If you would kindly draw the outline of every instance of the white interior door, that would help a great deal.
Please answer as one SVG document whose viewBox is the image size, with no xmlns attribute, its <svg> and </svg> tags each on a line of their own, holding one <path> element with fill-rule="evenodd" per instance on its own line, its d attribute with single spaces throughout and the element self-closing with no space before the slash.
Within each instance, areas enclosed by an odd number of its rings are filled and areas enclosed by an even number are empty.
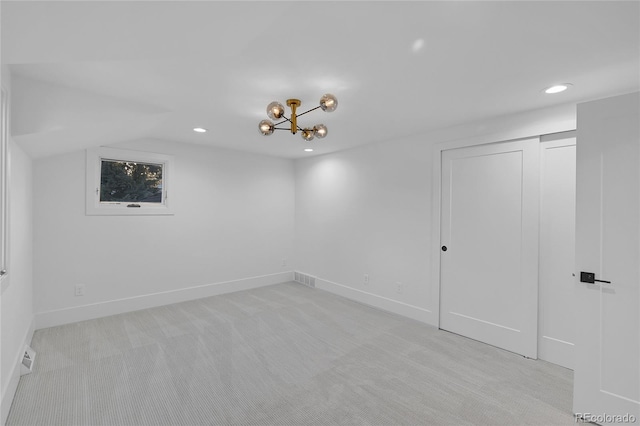
<svg viewBox="0 0 640 426">
<path fill-rule="evenodd" d="M 574 132 L 570 132 L 571 136 L 563 135 L 553 135 L 543 138 L 541 144 L 540 240 L 539 267 L 538 358 L 572 369 L 574 365 L 575 315 L 576 308 L 574 298 L 575 232 L 576 139 Z"/>
<path fill-rule="evenodd" d="M 440 328 L 533 358 L 537 357 L 538 212 L 539 184 L 539 142 L 536 138 L 450 150 L 442 152 L 442 178 Z"/>
<path fill-rule="evenodd" d="M 640 94 L 636 93 L 578 105 L 576 232 L 576 289 L 575 293 L 577 310 L 576 349 L 574 376 L 574 412 L 587 420 L 599 423 L 630 423 L 620 419 L 631 416 L 640 423 L 640 269 L 640 122 Z M 595 273 L 595 279 L 609 282 L 581 283 L 580 271 Z"/>
</svg>

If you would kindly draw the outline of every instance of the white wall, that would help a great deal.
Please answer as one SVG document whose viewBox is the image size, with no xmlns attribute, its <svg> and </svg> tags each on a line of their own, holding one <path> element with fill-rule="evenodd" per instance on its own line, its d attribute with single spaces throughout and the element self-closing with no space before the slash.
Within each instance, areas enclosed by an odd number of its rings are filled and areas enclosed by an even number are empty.
<svg viewBox="0 0 640 426">
<path fill-rule="evenodd" d="M 38 328 L 175 302 L 289 280 L 291 267 L 282 265 L 283 258 L 291 262 L 293 245 L 294 197 L 293 165 L 291 161 L 202 146 L 161 141 L 140 141 L 117 145 L 123 148 L 174 155 L 174 171 L 170 194 L 175 211 L 174 216 L 85 216 L 85 152 L 81 151 L 37 160 L 34 164 L 35 249 L 34 280 L 36 324 Z M 85 296 L 74 297 L 75 284 L 85 284 Z"/>
<path fill-rule="evenodd" d="M 5 423 L 19 380 L 19 367 L 25 344 L 29 344 L 33 335 L 32 250 L 32 160 L 9 137 L 9 233 L 8 274 L 3 280 L 3 290 L 0 296 L 0 329 L 1 343 L 0 347 L 1 424 Z M 3 88 L 11 95 L 9 70 L 3 65 L 1 79 Z"/>
<path fill-rule="evenodd" d="M 394 300 L 397 309 L 405 303 L 403 314 L 424 319 L 424 309 L 430 309 L 432 300 L 427 284 L 430 270 L 429 244 L 431 237 L 430 229 L 431 157 L 431 145 L 410 139 L 401 141 L 371 145 L 344 152 L 296 162 L 296 269 L 318 277 L 315 285 L 373 305 L 392 310 L 387 304 Z M 402 294 L 398 293 L 396 282 L 403 283 Z M 369 284 L 364 283 L 364 274 L 369 274 Z"/>
<path fill-rule="evenodd" d="M 440 150 L 547 134 L 575 129 L 575 104 L 510 116 L 393 141 L 380 143 L 337 153 L 296 161 L 296 217 L 295 264 L 297 270 L 317 277 L 316 286 L 359 301 L 434 325 L 439 322 L 439 274 Z M 369 284 L 364 283 L 363 274 L 369 274 Z"/>
<path fill-rule="evenodd" d="M 2 356 L 1 366 L 2 388 L 2 422 L 6 419 L 19 379 L 19 365 L 25 344 L 29 344 L 33 333 L 32 282 L 32 173 L 31 160 L 18 146 L 10 142 L 10 166 L 9 221 L 9 255 L 7 283 L 1 297 L 1 331 L 2 343 L 1 348 Z"/>
</svg>

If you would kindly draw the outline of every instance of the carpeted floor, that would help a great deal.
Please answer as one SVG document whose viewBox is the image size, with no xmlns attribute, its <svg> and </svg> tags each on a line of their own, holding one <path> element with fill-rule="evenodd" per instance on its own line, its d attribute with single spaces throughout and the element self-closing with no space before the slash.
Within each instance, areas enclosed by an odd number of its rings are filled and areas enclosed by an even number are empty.
<svg viewBox="0 0 640 426">
<path fill-rule="evenodd" d="M 36 331 L 32 344 L 37 353 L 34 372 L 22 378 L 6 424 L 11 425 L 329 425 L 333 424 L 416 425 L 572 425 L 572 371 L 548 363 L 532 360 L 407 319 L 358 304 L 326 292 L 289 282 L 272 286 Z"/>
</svg>

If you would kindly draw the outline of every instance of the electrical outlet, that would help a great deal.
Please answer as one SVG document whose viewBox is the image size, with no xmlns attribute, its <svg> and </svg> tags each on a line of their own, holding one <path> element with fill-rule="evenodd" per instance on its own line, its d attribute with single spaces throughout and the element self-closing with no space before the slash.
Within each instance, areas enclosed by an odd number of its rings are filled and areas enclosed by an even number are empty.
<svg viewBox="0 0 640 426">
<path fill-rule="evenodd" d="M 404 286 L 401 282 L 397 282 L 395 283 L 396 287 L 396 290 L 397 294 L 402 294 L 404 291 Z"/>
<path fill-rule="evenodd" d="M 84 296 L 85 292 L 85 285 L 83 284 L 76 284 L 75 287 L 75 296 Z"/>
<path fill-rule="evenodd" d="M 287 265 L 287 259 L 285 258 L 283 258 L 281 264 L 282 267 L 286 267 Z"/>
<path fill-rule="evenodd" d="M 368 285 L 369 283 L 369 276 L 368 274 L 364 274 L 364 281 L 363 281 L 365 285 Z"/>
</svg>

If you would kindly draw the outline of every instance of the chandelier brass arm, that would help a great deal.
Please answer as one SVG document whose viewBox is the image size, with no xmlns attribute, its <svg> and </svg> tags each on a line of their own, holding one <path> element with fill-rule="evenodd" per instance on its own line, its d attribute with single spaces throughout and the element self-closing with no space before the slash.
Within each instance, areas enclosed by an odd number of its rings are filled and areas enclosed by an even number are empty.
<svg viewBox="0 0 640 426">
<path fill-rule="evenodd" d="M 293 121 L 285 116 L 283 114 L 282 118 L 286 119 L 282 121 L 274 124 L 274 126 L 277 126 L 281 124 L 286 122 L 290 122 L 293 127 Z M 316 107 L 299 114 L 296 114 L 296 118 L 298 118 L 303 115 L 318 109 L 322 106 L 318 106 Z M 274 127 L 274 130 L 290 130 L 293 134 L 297 133 L 290 128 L 282 128 Z M 303 130 L 301 127 L 297 126 L 297 122 L 296 124 L 297 130 L 301 131 Z M 287 102 L 290 101 L 289 99 Z"/>
</svg>

